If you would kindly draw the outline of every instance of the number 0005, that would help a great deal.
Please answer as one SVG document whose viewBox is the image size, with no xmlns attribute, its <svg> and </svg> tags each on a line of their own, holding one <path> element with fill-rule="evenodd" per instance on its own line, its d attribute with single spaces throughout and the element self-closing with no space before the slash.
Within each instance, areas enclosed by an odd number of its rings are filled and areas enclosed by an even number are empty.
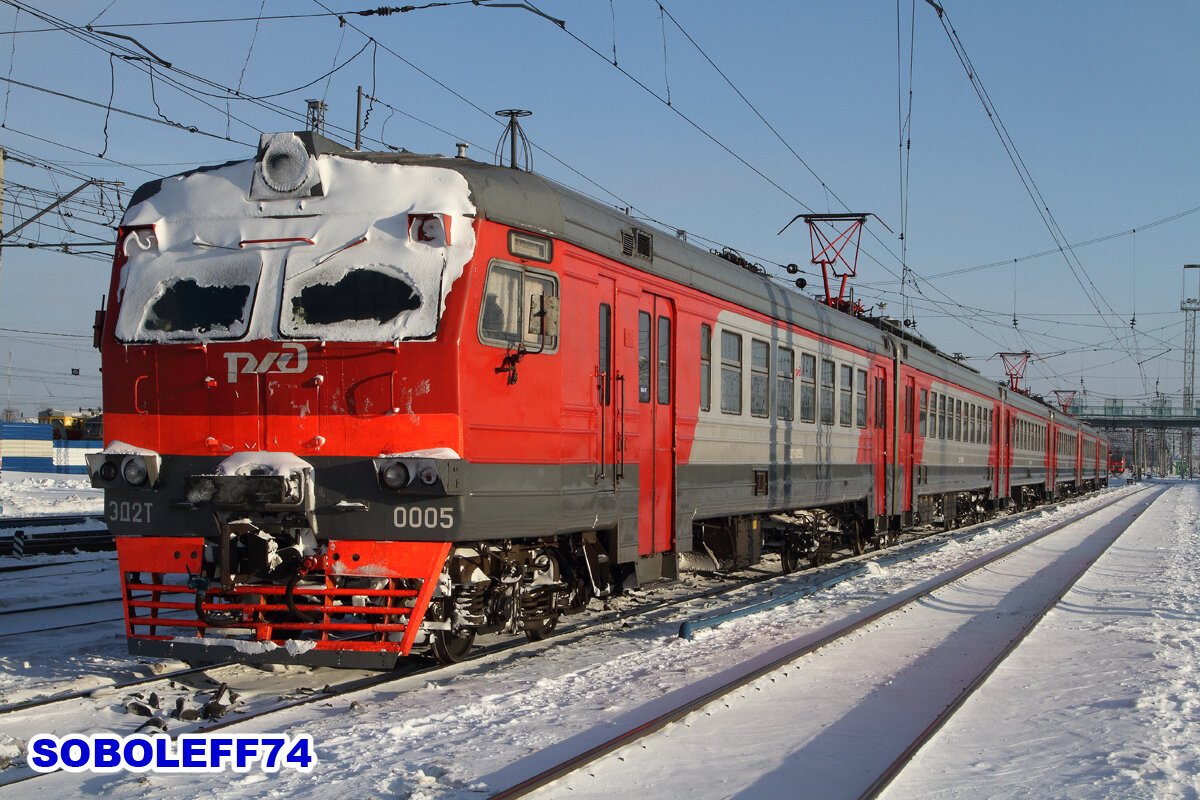
<svg viewBox="0 0 1200 800">
<path fill-rule="evenodd" d="M 399 528 L 430 529 L 448 529 L 454 527 L 454 517 L 452 508 L 414 507 L 396 507 L 394 511 L 394 525 Z"/>
</svg>

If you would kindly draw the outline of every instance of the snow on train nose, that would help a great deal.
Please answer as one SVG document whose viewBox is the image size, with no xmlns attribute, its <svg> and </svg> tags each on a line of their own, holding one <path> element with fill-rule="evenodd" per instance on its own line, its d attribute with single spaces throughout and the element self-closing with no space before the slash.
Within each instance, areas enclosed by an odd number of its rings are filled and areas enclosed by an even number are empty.
<svg viewBox="0 0 1200 800">
<path fill-rule="evenodd" d="M 297 133 L 285 132 L 261 135 L 250 190 L 250 200 L 267 200 L 323 196 L 323 189 L 317 163 L 319 152 L 318 142 L 313 133 L 306 131 Z"/>
</svg>

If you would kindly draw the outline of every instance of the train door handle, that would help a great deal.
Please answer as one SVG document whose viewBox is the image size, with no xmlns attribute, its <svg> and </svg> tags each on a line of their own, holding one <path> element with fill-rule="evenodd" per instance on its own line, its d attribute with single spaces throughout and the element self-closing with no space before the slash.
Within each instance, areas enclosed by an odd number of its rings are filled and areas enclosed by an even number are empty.
<svg viewBox="0 0 1200 800">
<path fill-rule="evenodd" d="M 625 376 L 619 373 L 615 377 L 615 382 L 620 384 L 619 396 L 619 426 L 617 431 L 616 456 L 615 480 L 618 482 L 624 478 L 625 452 Z"/>
<path fill-rule="evenodd" d="M 133 390 L 134 407 L 137 414 L 146 415 L 149 413 L 148 407 L 143 407 L 141 402 L 139 389 L 142 382 L 149 379 L 150 375 L 141 375 L 135 379 Z"/>
</svg>

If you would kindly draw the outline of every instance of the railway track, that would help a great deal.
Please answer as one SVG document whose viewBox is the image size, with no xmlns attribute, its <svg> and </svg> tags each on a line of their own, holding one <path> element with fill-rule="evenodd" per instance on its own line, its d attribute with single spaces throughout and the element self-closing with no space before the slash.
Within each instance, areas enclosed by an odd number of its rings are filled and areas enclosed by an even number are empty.
<svg viewBox="0 0 1200 800">
<path fill-rule="evenodd" d="M 641 602 L 629 609 L 594 612 L 588 622 L 560 625 L 552 642 L 527 643 L 524 638 L 508 637 L 477 648 L 462 664 L 448 667 L 417 658 L 390 672 L 318 668 L 299 676 L 277 676 L 271 679 L 274 701 L 239 706 L 228 698 L 249 695 L 248 687 L 238 680 L 238 674 L 263 675 L 261 670 L 232 662 L 194 667 L 0 707 L 0 721 L 7 729 L 23 733 L 21 724 L 13 725 L 13 719 L 35 710 L 42 729 L 53 719 L 97 718 L 99 706 L 110 706 L 119 701 L 135 701 L 144 707 L 151 696 L 159 696 L 150 717 L 128 716 L 128 725 L 112 726 L 118 732 L 131 733 L 145 725 L 147 719 L 156 718 L 164 724 L 145 732 L 158 733 L 170 728 L 170 733 L 210 733 L 319 702 L 327 702 L 362 690 L 398 684 L 410 679 L 435 680 L 452 669 L 526 648 L 572 643 L 591 635 L 589 629 L 602 624 L 626 623 L 637 618 L 668 614 L 682 606 L 743 590 L 779 576 L 774 572 L 734 578 L 722 576 L 721 585 L 657 601 Z M 188 720 L 164 719 L 165 713 L 181 697 L 180 685 L 194 689 L 185 704 L 194 709 L 202 709 L 210 702 L 220 703 L 223 698 L 228 706 L 218 714 L 205 714 Z M 42 776 L 23 767 L 15 767 L 0 773 L 0 787 L 28 781 Z M 828 580 L 830 576 L 849 577 L 855 570 L 839 560 L 811 572 Z M 216 695 L 221 686 L 228 687 L 222 699 Z M 212 699 L 205 702 L 206 692 Z"/>
<path fill-rule="evenodd" d="M 608 781 L 613 774 L 653 775 L 654 747 L 645 741 L 698 712 L 713 713 L 713 707 L 734 705 L 730 697 L 740 692 L 751 697 L 750 687 L 786 669 L 800 669 L 798 662 L 806 656 L 847 641 L 867 627 L 890 623 L 923 604 L 937 604 L 933 596 L 985 574 L 990 577 L 1002 571 L 995 568 L 1002 561 L 1010 561 L 1081 519 L 1125 500 L 1125 496 L 975 559 L 868 612 L 850 616 L 844 623 L 812 640 L 803 640 L 767 662 L 742 671 L 715 687 L 648 718 L 638 719 L 631 714 L 630 724 L 601 741 L 490 795 L 495 800 L 522 797 L 549 786 L 544 796 L 590 797 L 621 792 L 621 787 Z M 1089 539 L 1089 554 L 1058 576 L 1057 584 L 1039 600 L 1039 605 L 1025 617 L 1015 635 L 999 645 L 953 693 L 943 708 L 929 709 L 930 714 L 909 741 L 874 772 L 854 794 L 866 799 L 878 796 L 924 744 L 928 741 L 1104 552 L 1163 491 L 1159 491 L 1120 514 L 1119 521 Z M 872 743 L 860 741 L 856 769 L 875 768 L 865 754 L 871 751 Z M 771 726 L 765 714 L 747 713 L 754 725 L 760 725 L 765 738 Z M 699 738 L 724 737 L 720 729 L 697 723 Z M 673 727 L 673 736 L 687 736 L 687 730 Z M 764 704 L 779 703 L 778 698 L 765 698 Z M 590 765 L 589 775 L 583 776 L 580 768 Z M 760 686 L 758 694 L 770 694 Z M 793 716 L 792 725 L 801 725 Z"/>
<path fill-rule="evenodd" d="M 268 676 L 275 702 L 237 705 L 229 713 L 190 722 L 169 721 L 170 733 L 212 732 L 321 701 L 328 702 L 352 693 L 392 683 L 398 691 L 402 681 L 416 677 L 420 681 L 414 687 L 439 678 L 448 668 L 426 662 L 413 662 L 412 668 L 390 673 L 357 672 L 348 678 L 345 670 L 316 671 L 302 676 Z M 164 710 L 151 712 L 166 724 L 166 710 L 179 695 L 178 685 L 190 686 L 189 707 L 203 707 L 205 693 L 212 697 L 220 684 L 243 696 L 251 693 L 228 669 L 257 672 L 242 665 L 221 664 L 208 667 L 198 667 L 0 708 L 0 719 L 17 717 L 36 708 L 41 719 L 81 717 L 94 718 L 97 705 L 106 707 L 135 689 L 143 700 L 158 694 Z M 667 599 L 620 611 L 594 612 L 585 623 L 562 625 L 552 641 L 531 645 L 512 639 L 478 649 L 469 661 L 493 658 L 508 651 L 573 643 L 609 623 L 626 624 L 637 616 L 659 621 L 679 613 L 679 609 L 719 595 L 754 590 L 754 584 L 780 578 L 776 572 L 722 580 L 722 585 L 702 591 L 692 591 Z M 919 555 L 951 541 L 967 541 L 986 528 L 1004 527 L 1043 512 L 1045 508 L 1014 515 L 999 521 L 934 536 L 914 537 L 887 551 L 857 558 L 861 561 L 870 557 L 885 563 Z M 790 582 L 830 585 L 861 570 L 851 558 L 790 576 Z M 0 786 L 35 778 L 37 774 L 17 766 L 0 774 Z M 129 733 L 148 719 L 134 716 L 112 730 Z M 754 595 L 744 601 L 750 606 L 762 598 Z M 199 676 L 187 684 L 189 676 Z"/>
<path fill-rule="evenodd" d="M 115 544 L 102 515 L 67 515 L 61 516 L 13 517 L 0 518 L 0 556 L 57 554 L 78 551 L 98 552 L 115 550 Z M 52 528 L 70 530 L 45 530 Z"/>
<path fill-rule="evenodd" d="M 4 629 L 0 633 L 0 638 L 48 633 L 76 627 L 124 621 L 120 597 L 115 598 L 101 598 L 29 608 L 7 609 L 0 611 Z M 27 624 L 22 624 L 21 617 L 41 617 L 43 612 L 54 611 L 65 612 L 74 609 L 78 612 L 70 617 L 78 621 L 47 625 L 44 621 L 33 622 L 32 627 Z M 88 612 L 91 610 L 100 612 L 103 616 Z M 109 605 L 112 609 L 98 608 Z"/>
</svg>

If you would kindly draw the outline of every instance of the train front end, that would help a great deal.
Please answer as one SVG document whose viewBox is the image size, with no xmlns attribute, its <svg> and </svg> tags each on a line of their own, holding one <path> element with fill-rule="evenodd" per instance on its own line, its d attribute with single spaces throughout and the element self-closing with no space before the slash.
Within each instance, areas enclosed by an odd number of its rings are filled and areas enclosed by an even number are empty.
<svg viewBox="0 0 1200 800">
<path fill-rule="evenodd" d="M 461 520 L 462 427 L 458 413 L 454 319 L 463 292 L 452 292 L 474 255 L 474 210 L 466 180 L 455 170 L 338 155 L 344 149 L 311 133 L 264 135 L 255 158 L 155 181 L 136 192 L 121 224 L 108 305 L 101 328 L 106 448 L 88 459 L 92 484 L 105 490 L 106 517 L 117 542 L 130 652 L 200 662 L 231 660 L 388 668 L 426 634 L 420 629 Z"/>
</svg>

